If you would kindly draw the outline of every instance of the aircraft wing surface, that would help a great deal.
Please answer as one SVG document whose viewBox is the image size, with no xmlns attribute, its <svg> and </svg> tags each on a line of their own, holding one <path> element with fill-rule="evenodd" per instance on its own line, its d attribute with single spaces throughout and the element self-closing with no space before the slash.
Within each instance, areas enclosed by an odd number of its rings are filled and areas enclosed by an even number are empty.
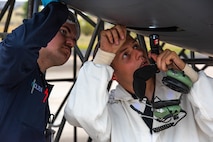
<svg viewBox="0 0 213 142">
<path fill-rule="evenodd" d="M 172 0 L 174 1 L 168 0 L 61 0 L 71 7 L 79 10 L 93 15 L 100 18 L 105 21 L 114 24 L 120 24 L 125 25 L 131 30 L 139 34 L 146 36 L 153 33 L 160 35 L 160 40 L 174 45 L 194 51 L 210 55 L 211 57 L 213 54 L 213 44 L 212 46 L 213 38 L 213 0 Z"/>
</svg>

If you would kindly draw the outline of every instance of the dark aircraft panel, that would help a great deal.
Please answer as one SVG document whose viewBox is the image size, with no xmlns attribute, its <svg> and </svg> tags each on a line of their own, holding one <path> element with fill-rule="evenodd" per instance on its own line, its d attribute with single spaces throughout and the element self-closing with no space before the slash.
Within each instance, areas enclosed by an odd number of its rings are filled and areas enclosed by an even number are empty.
<svg viewBox="0 0 213 142">
<path fill-rule="evenodd" d="M 206 54 L 213 56 L 213 47 L 212 43 L 213 31 L 213 0 L 177 0 L 173 1 L 169 0 L 62 0 L 70 6 L 84 12 L 89 13 L 106 21 L 115 24 L 122 24 L 127 26 L 128 28 L 137 33 L 147 36 L 152 33 L 159 34 L 162 41 L 182 47 L 194 51 Z"/>
</svg>

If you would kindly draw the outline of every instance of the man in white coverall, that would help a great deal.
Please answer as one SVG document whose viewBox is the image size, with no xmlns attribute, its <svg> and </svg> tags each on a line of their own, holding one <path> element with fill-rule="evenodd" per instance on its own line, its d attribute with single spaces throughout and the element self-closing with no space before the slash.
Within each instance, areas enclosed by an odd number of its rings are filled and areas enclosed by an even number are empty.
<svg viewBox="0 0 213 142">
<path fill-rule="evenodd" d="M 154 54 L 149 54 L 149 58 L 146 53 L 139 45 L 139 43 L 128 34 L 124 26 L 117 25 L 112 28 L 101 32 L 100 46 L 93 61 L 87 61 L 80 70 L 78 78 L 74 87 L 72 90 L 65 108 L 65 117 L 70 124 L 78 127 L 82 127 L 95 142 L 190 142 L 213 142 L 213 79 L 209 77 L 202 71 L 198 73 L 193 70 L 189 65 L 183 62 L 176 53 L 167 49 L 163 51 L 158 55 Z M 162 79 L 171 67 L 183 71 L 190 79 L 193 85 L 188 93 L 184 94 L 173 90 L 163 84 Z M 160 72 L 147 78 L 145 82 L 145 87 L 141 85 L 141 88 L 145 88 L 142 99 L 138 98 L 133 86 L 134 74 L 136 70 L 150 65 L 149 59 L 151 57 L 156 63 L 157 67 Z M 108 92 L 107 89 L 108 84 L 111 79 L 116 80 L 118 84 L 115 90 Z M 165 108 L 159 109 L 153 106 L 159 101 Z M 164 114 L 168 109 L 176 108 L 174 111 Z"/>
</svg>

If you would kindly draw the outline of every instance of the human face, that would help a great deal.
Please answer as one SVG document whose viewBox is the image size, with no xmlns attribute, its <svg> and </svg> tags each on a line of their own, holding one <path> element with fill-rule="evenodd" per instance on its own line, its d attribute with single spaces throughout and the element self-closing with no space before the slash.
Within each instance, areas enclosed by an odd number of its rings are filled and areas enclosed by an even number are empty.
<svg viewBox="0 0 213 142">
<path fill-rule="evenodd" d="M 117 52 L 115 57 L 111 65 L 112 66 L 114 70 L 113 79 L 114 79 L 129 92 L 134 93 L 133 86 L 133 75 L 134 73 L 137 69 L 146 65 L 149 63 L 147 55 L 144 50 L 140 47 L 137 41 L 130 36 L 127 36 L 127 38 L 125 42 L 122 46 Z"/>
<path fill-rule="evenodd" d="M 71 24 L 66 22 L 66 23 L 63 24 L 53 39 L 49 42 L 47 47 L 46 47 L 48 51 L 48 55 L 47 55 L 49 59 L 51 59 L 52 64 L 55 66 L 64 64 L 69 58 L 71 54 L 71 48 L 75 46 L 77 41 L 76 32 L 77 32 L 74 24 Z"/>
</svg>

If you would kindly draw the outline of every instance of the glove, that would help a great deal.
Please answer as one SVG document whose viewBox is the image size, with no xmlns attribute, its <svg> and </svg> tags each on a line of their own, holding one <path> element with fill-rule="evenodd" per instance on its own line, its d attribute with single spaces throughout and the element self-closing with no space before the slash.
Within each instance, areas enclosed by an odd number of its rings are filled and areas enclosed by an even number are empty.
<svg viewBox="0 0 213 142">
<path fill-rule="evenodd" d="M 42 5 L 45 7 L 47 5 L 51 2 L 59 2 L 59 0 L 40 0 L 42 1 Z"/>
</svg>

